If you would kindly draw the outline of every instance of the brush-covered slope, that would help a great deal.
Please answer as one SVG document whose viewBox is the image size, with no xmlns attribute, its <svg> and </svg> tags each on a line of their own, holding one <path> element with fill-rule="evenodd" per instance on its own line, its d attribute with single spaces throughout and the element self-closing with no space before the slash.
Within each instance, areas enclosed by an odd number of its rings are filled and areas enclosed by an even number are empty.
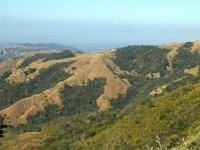
<svg viewBox="0 0 200 150">
<path fill-rule="evenodd" d="M 200 85 L 198 82 L 197 84 L 186 86 L 162 97 L 157 99 L 153 101 L 150 101 L 146 104 L 138 108 L 134 111 L 127 115 L 121 119 L 110 128 L 91 138 L 79 143 L 86 149 L 116 149 L 120 148 L 127 149 L 149 149 L 151 148 L 156 149 L 156 147 L 163 149 L 171 149 L 177 146 L 183 145 L 183 147 L 195 149 L 199 148 L 200 144 L 198 140 L 200 131 L 200 113 Z M 194 140 L 189 139 L 194 137 Z M 189 140 L 190 143 L 186 142 Z M 184 145 L 187 143 L 187 146 Z M 194 142 L 197 141 L 198 143 Z"/>
<path fill-rule="evenodd" d="M 51 54 L 37 54 L 28 58 L 27 58 L 13 68 L 6 72 L 1 76 L 2 84 L 0 93 L 1 97 L 0 101 L 2 105 L 1 104 L 1 109 L 0 114 L 5 117 L 5 123 L 8 123 L 14 125 L 27 122 L 27 118 L 31 115 L 33 115 L 40 111 L 42 111 L 50 104 L 55 104 L 61 108 L 63 106 L 63 102 L 66 97 L 62 98 L 60 91 L 65 88 L 65 85 L 76 87 L 87 85 L 88 81 L 98 78 L 105 80 L 105 85 L 102 86 L 104 90 L 100 93 L 98 97 L 91 99 L 92 101 L 96 103 L 96 110 L 102 111 L 111 107 L 109 100 L 118 98 L 118 94 L 125 94 L 129 86 L 130 86 L 128 80 L 122 79 L 115 75 L 109 67 L 107 63 L 104 59 L 110 60 L 110 55 L 112 51 L 88 54 L 75 54 L 69 51 L 63 51 L 63 52 Z M 88 91 L 93 89 L 91 87 Z"/>
<path fill-rule="evenodd" d="M 136 109 L 131 109 L 128 111 L 119 111 L 113 110 L 108 112 L 94 113 L 82 113 L 70 117 L 60 118 L 53 116 L 55 120 L 42 126 L 43 130 L 41 132 L 38 128 L 36 132 L 30 132 L 34 126 L 27 127 L 23 126 L 17 129 L 18 133 L 14 132 L 8 132 L 4 139 L 0 140 L 3 143 L 1 148 L 8 148 L 15 149 L 22 148 L 26 149 L 30 148 L 41 149 L 116 149 L 140 149 L 144 150 L 149 149 L 191 149 L 198 150 L 200 143 L 199 139 L 200 131 L 200 88 L 199 90 L 200 83 L 196 83 L 178 89 L 157 99 L 150 99 L 145 103 Z M 26 133 L 22 132 L 26 131 Z"/>
<path fill-rule="evenodd" d="M 25 149 L 30 146 L 35 147 L 42 146 L 47 149 L 56 149 L 56 147 L 76 148 L 115 149 L 128 149 L 133 148 L 144 149 L 148 147 L 153 148 L 162 146 L 170 148 L 182 145 L 171 143 L 171 140 L 177 142 L 175 137 L 179 139 L 178 143 L 184 142 L 182 138 L 187 138 L 187 142 L 191 141 L 193 137 L 193 133 L 189 134 L 190 128 L 197 122 L 196 130 L 198 131 L 199 121 L 197 110 L 199 112 L 198 87 L 200 58 L 199 49 L 199 41 L 167 44 L 160 46 L 130 46 L 122 48 L 100 52 L 84 54 L 67 51 L 63 51 L 58 53 L 44 54 L 38 54 L 22 59 L 10 59 L 0 64 L 0 115 L 4 123 L 16 127 L 7 129 L 6 138 L 2 139 L 3 141 L 8 139 L 8 145 L 4 144 L 5 148 L 12 144 L 16 148 L 15 142 L 21 143 L 18 148 L 22 147 Z M 190 111 L 196 115 L 190 119 Z M 194 139 L 198 139 L 198 134 L 194 133 Z M 184 88 L 178 89 L 183 86 L 187 89 L 184 94 Z M 191 103 L 187 102 L 191 99 Z M 99 141 L 99 145 L 95 144 Z"/>
<path fill-rule="evenodd" d="M 27 122 L 28 117 L 36 114 L 41 111 L 44 111 L 45 107 L 51 104 L 58 106 L 59 108 L 63 107 L 63 102 L 65 99 L 60 91 L 64 89 L 65 84 L 74 87 L 87 85 L 88 81 L 98 78 L 102 78 L 105 82 L 102 93 L 95 99 L 92 101 L 96 101 L 99 112 L 111 108 L 120 109 L 124 108 L 128 105 L 136 106 L 147 99 L 150 96 L 155 97 L 174 90 L 182 85 L 192 83 L 199 75 L 200 56 L 198 53 L 198 41 L 180 44 L 169 44 L 158 47 L 159 46 L 131 46 L 108 51 L 87 54 L 73 53 L 70 51 L 63 51 L 59 53 L 45 54 L 36 54 L 23 60 L 24 59 L 11 59 L 5 62 L 0 65 L 0 70 L 2 74 L 1 79 L 0 95 L 1 109 L 0 114 L 5 118 L 4 122 L 13 125 L 23 124 Z M 8 69 L 4 66 L 9 65 Z"/>
</svg>

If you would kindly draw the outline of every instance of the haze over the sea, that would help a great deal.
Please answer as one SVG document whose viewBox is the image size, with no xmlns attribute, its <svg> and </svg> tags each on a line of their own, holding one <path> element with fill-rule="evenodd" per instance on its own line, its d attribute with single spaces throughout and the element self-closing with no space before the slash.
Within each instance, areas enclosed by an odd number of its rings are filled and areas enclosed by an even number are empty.
<svg viewBox="0 0 200 150">
<path fill-rule="evenodd" d="M 127 45 L 148 44 L 157 44 L 155 45 L 176 41 L 176 42 L 200 39 L 200 21 L 199 17 L 200 11 L 200 0 L 169 0 L 167 1 L 159 0 L 97 0 L 21 0 L 0 0 L 0 42 L 15 42 L 23 43 L 27 42 L 38 43 L 58 43 L 76 47 L 85 50 L 91 51 L 123 46 Z"/>
</svg>

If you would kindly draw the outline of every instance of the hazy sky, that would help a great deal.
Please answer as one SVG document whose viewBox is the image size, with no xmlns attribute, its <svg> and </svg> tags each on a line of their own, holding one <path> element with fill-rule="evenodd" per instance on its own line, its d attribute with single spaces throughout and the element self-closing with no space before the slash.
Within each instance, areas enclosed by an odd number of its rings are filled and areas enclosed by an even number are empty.
<svg viewBox="0 0 200 150">
<path fill-rule="evenodd" d="M 0 0 L 0 42 L 54 42 L 69 45 L 83 49 L 96 50 L 128 45 L 139 44 L 159 44 L 176 41 L 186 41 L 200 39 L 200 21 L 199 17 L 200 13 L 200 0 Z"/>
</svg>

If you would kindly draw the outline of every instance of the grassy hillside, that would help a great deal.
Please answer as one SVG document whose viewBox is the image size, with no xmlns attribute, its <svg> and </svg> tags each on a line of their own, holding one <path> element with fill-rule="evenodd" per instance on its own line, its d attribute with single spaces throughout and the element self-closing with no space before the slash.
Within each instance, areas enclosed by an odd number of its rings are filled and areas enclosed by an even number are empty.
<svg viewBox="0 0 200 150">
<path fill-rule="evenodd" d="M 200 108 L 200 91 L 199 89 L 200 69 L 199 41 L 167 44 L 160 46 L 132 46 L 100 52 L 84 54 L 82 53 L 73 53 L 70 51 L 63 51 L 58 53 L 44 54 L 37 54 L 25 59 L 15 59 L 9 60 L 0 64 L 0 71 L 1 75 L 0 80 L 0 114 L 1 122 L 14 126 L 6 129 L 5 137 L 0 140 L 1 145 L 0 148 L 9 149 L 26 149 L 30 148 L 41 149 L 174 149 L 197 149 L 199 146 L 200 116 L 198 112 Z"/>
<path fill-rule="evenodd" d="M 85 112 L 93 112 L 97 110 L 96 99 L 102 94 L 104 90 L 103 87 L 104 87 L 106 82 L 102 77 L 102 79 L 98 78 L 100 79 L 95 79 L 92 81 L 88 81 L 88 84 L 84 86 L 70 86 L 65 84 L 63 89 L 60 91 L 60 95 L 62 100 L 62 104 L 63 104 L 61 108 L 55 105 L 50 105 L 46 107 L 44 111 L 39 112 L 33 116 L 29 116 L 28 121 L 29 124 L 34 124 L 36 125 L 48 122 L 53 120 L 56 118 L 63 116 L 69 116 Z"/>
<path fill-rule="evenodd" d="M 56 53 L 44 54 L 36 54 L 27 58 L 21 63 L 19 67 L 22 68 L 23 68 L 36 61 L 40 59 L 44 60 L 42 61 L 44 62 L 52 60 L 58 60 L 66 58 L 76 57 L 74 56 L 76 55 L 69 50 L 64 50 L 64 51 Z"/>
<path fill-rule="evenodd" d="M 117 108 L 123 108 L 127 106 L 127 104 L 135 105 L 142 102 L 146 101 L 149 96 L 156 97 L 163 95 L 163 94 L 171 92 L 179 87 L 195 82 L 199 78 L 199 74 L 200 56 L 197 52 L 198 51 L 192 52 L 191 51 L 196 43 L 188 42 L 184 44 L 176 44 L 160 46 L 161 47 L 153 46 L 130 46 L 122 48 L 117 49 L 114 54 L 113 60 L 118 67 L 126 73 L 115 74 L 121 78 L 127 78 L 129 82 L 132 86 L 128 90 L 126 96 L 121 96 L 116 100 L 111 102 L 111 105 Z M 171 56 L 173 51 L 176 51 L 176 55 Z M 115 71 L 115 68 L 112 69 Z"/>
<path fill-rule="evenodd" d="M 21 116 L 15 116 L 16 111 L 10 111 L 13 107 L 17 107 L 22 104 L 14 104 L 21 100 L 32 101 L 32 94 L 39 94 L 40 100 L 42 100 L 44 96 L 42 95 L 47 92 L 49 88 L 54 86 L 54 91 L 57 91 L 63 88 L 64 84 L 71 85 L 86 85 L 88 80 L 94 80 L 94 78 L 106 78 L 106 83 L 104 89 L 104 93 L 97 98 L 97 106 L 100 111 L 112 108 L 117 109 L 122 109 L 130 105 L 137 107 L 137 105 L 146 101 L 151 96 L 155 98 L 169 92 L 171 92 L 177 88 L 195 82 L 199 77 L 199 57 L 197 49 L 193 50 L 197 42 L 186 42 L 188 43 L 166 46 L 168 45 L 160 46 L 130 46 L 109 51 L 87 54 L 75 54 L 69 51 L 64 51 L 59 53 L 45 54 L 38 54 L 27 58 L 10 69 L 11 74 L 2 80 L 1 88 L 3 108 L 4 108 L 12 104 L 14 106 L 2 111 L 7 116 L 18 118 Z M 60 72 L 60 75 L 57 74 L 61 79 L 54 78 L 51 82 L 51 73 L 55 76 L 59 68 Z M 7 89 L 13 89 L 13 93 L 8 95 Z M 41 76 L 46 79 L 44 83 L 37 83 L 43 80 L 40 79 Z M 51 102 L 53 99 L 50 92 L 44 97 L 51 97 Z M 57 100 L 60 101 L 59 92 L 57 92 Z M 176 55 L 171 55 L 171 51 L 176 51 Z M 25 110 L 27 112 L 30 108 L 30 104 Z M 67 66 L 62 65 L 62 63 L 67 63 Z M 31 90 L 33 86 L 37 87 L 33 90 Z M 47 73 L 43 73 L 45 69 Z M 38 86 L 40 90 L 36 90 Z M 5 68 L 2 64 L 2 69 Z M 52 70 L 49 73 L 48 69 Z M 66 77 L 65 74 L 69 74 Z M 45 99 L 49 100 L 49 98 L 45 98 Z M 169 53 L 171 57 L 169 58 Z M 60 65 L 64 67 L 59 67 Z"/>
<path fill-rule="evenodd" d="M 16 126 L 21 123 L 27 123 L 27 118 L 31 115 L 44 110 L 48 105 L 54 104 L 60 107 L 64 104 L 60 95 L 60 91 L 66 86 L 83 86 L 86 91 L 90 91 L 91 90 L 86 88 L 89 80 L 93 80 L 97 78 L 104 78 L 106 82 L 103 87 L 104 89 L 102 93 L 96 97 L 93 103 L 92 107 L 87 106 L 92 110 L 96 110 L 103 111 L 112 107 L 110 105 L 110 100 L 118 98 L 119 94 L 124 95 L 130 85 L 127 80 L 117 77 L 108 66 L 107 62 L 104 61 L 104 57 L 107 57 L 113 51 L 99 52 L 100 53 L 82 54 L 78 53 L 76 57 L 72 57 L 75 55 L 69 51 L 64 51 L 59 53 L 45 54 L 38 54 L 24 60 L 13 68 L 11 68 L 10 73 L 2 80 L 1 89 L 2 99 L 0 99 L 2 102 L 2 110 L 0 112 L 6 119 L 5 122 L 9 123 Z M 31 58 L 38 59 L 37 55 L 44 60 L 36 60 Z M 14 91 L 8 94 L 8 92 L 11 88 Z M 99 87 L 100 89 L 101 84 L 99 82 Z M 25 66 L 21 64 L 26 64 Z"/>
<path fill-rule="evenodd" d="M 23 83 L 19 83 L 15 84 L 16 83 L 10 83 L 6 81 L 6 78 L 12 73 L 10 72 L 5 72 L 0 78 L 0 90 L 1 88 L 0 95 L 1 99 L 0 100 L 1 105 L 0 108 L 1 109 L 5 108 L 11 105 L 17 101 L 17 100 L 25 98 L 42 92 L 51 87 L 55 86 L 56 84 L 70 76 L 70 75 L 62 70 L 67 67 L 71 64 L 69 61 L 68 63 L 64 63 L 56 64 L 46 69 L 41 70 L 38 76 L 31 80 Z M 29 72 L 24 73 L 26 74 L 31 73 L 30 71 L 35 71 L 33 70 L 29 70 Z"/>
<path fill-rule="evenodd" d="M 136 109 L 131 109 L 128 111 L 112 111 L 101 113 L 84 113 L 65 118 L 54 118 L 54 121 L 47 124 L 42 125 L 43 130 L 30 138 L 19 141 L 19 145 L 22 144 L 29 143 L 31 148 L 34 144 L 31 142 L 39 140 L 42 144 L 37 149 L 123 149 L 148 149 L 152 148 L 169 149 L 175 148 L 198 149 L 199 145 L 200 123 L 200 117 L 199 113 L 200 109 L 200 91 L 199 89 L 200 83 L 185 86 L 169 94 L 163 96 L 155 100 L 150 100 Z M 9 146 L 15 147 L 13 139 L 16 139 L 20 135 L 9 137 L 11 133 L 7 133 L 5 138 L 0 141 L 11 140 L 14 144 Z M 18 129 L 18 133 L 22 132 L 27 127 L 22 127 Z M 33 132 L 34 128 L 30 128 L 29 131 Z M 2 145 L 6 147 L 7 143 Z"/>
</svg>

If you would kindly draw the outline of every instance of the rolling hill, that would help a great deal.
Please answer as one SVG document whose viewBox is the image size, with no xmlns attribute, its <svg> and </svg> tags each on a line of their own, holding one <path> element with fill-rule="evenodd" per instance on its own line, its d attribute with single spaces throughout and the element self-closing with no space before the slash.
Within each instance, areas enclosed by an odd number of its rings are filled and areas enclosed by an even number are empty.
<svg viewBox="0 0 200 150">
<path fill-rule="evenodd" d="M 30 43 L 24 43 L 20 44 L 14 43 L 8 44 L 4 43 L 6 44 L 0 44 L 0 62 L 4 61 L 10 58 L 14 58 L 18 57 L 19 58 L 24 58 L 33 55 L 37 53 L 47 53 L 60 52 L 60 51 L 68 49 L 74 51 L 81 51 L 76 48 L 73 47 L 60 45 L 55 43 L 51 43 L 47 44 L 43 43 L 34 44 Z"/>
<path fill-rule="evenodd" d="M 5 133 L 5 137 L 0 139 L 0 146 L 4 149 L 80 149 L 171 149 L 197 149 L 200 143 L 199 138 L 200 117 L 199 114 L 200 105 L 199 81 L 200 73 L 199 69 L 200 61 L 200 41 L 182 43 L 172 43 L 159 46 L 144 45 L 136 46 L 131 46 L 99 52 L 89 53 L 77 53 L 69 50 L 65 50 L 55 53 L 37 54 L 24 58 L 14 58 L 6 60 L 0 64 L 0 115 L 4 124 L 9 125 Z M 32 50 L 38 50 L 34 46 Z"/>
</svg>

